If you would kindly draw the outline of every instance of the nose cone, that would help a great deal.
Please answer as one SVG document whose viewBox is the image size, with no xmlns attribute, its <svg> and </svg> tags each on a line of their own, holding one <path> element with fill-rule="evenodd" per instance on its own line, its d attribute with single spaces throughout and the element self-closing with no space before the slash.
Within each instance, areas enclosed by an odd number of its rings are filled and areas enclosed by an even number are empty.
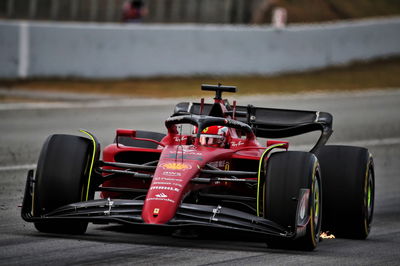
<svg viewBox="0 0 400 266">
<path fill-rule="evenodd" d="M 147 201 L 142 214 L 142 217 L 145 223 L 150 224 L 165 224 L 175 216 L 177 205 L 172 203 L 155 201 L 149 200 L 151 201 Z"/>
<path fill-rule="evenodd" d="M 176 146 L 169 146 L 165 147 L 162 153 L 145 200 L 142 212 L 142 218 L 145 223 L 152 224 L 165 224 L 173 218 L 182 201 L 184 196 L 192 189 L 191 180 L 198 175 L 200 170 L 204 167 L 206 162 L 220 160 L 227 157 L 233 151 L 226 149 L 219 149 L 182 145 L 178 151 Z"/>
<path fill-rule="evenodd" d="M 144 204 L 142 214 L 143 222 L 151 224 L 162 224 L 166 223 L 173 218 L 182 200 L 183 196 L 189 188 L 188 187 L 189 182 L 198 172 L 197 162 L 193 161 L 189 162 L 175 162 L 161 161 L 155 173 Z"/>
</svg>

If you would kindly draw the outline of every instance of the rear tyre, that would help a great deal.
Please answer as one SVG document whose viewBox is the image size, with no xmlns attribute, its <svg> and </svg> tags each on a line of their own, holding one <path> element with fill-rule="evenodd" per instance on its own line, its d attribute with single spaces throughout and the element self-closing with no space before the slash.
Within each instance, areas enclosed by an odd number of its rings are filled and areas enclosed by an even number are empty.
<svg viewBox="0 0 400 266">
<path fill-rule="evenodd" d="M 33 215 L 36 217 L 47 214 L 61 206 L 86 200 L 86 191 L 93 148 L 91 141 L 82 137 L 67 135 L 51 135 L 45 142 L 42 148 L 37 167 L 34 189 L 33 201 Z M 41 232 L 53 233 L 82 234 L 86 231 L 88 222 L 64 221 L 45 221 L 43 222 L 35 222 L 36 229 Z M 90 193 L 88 199 L 93 199 L 93 193 Z"/>
<path fill-rule="evenodd" d="M 296 239 L 292 240 L 273 239 L 272 241 L 267 242 L 268 246 L 275 247 L 290 248 L 304 250 L 314 250 L 319 240 L 322 212 L 322 199 L 321 176 L 317 158 L 313 154 L 306 152 L 301 152 L 291 151 L 289 152 L 281 152 L 272 154 L 268 160 L 265 171 L 266 179 L 264 191 L 264 217 L 285 227 L 291 232 L 296 232 Z M 302 230 L 298 230 L 297 226 L 297 222 L 301 216 L 306 223 Z M 305 197 L 303 205 L 300 191 L 309 193 L 308 202 Z"/>
<path fill-rule="evenodd" d="M 320 162 L 323 176 L 324 212 L 324 220 L 322 224 L 322 230 L 331 232 L 338 237 L 358 239 L 365 239 L 369 234 L 373 217 L 374 203 L 374 195 L 375 185 L 373 159 L 367 149 L 359 147 L 343 146 L 326 146 L 318 150 L 316 154 Z"/>
</svg>

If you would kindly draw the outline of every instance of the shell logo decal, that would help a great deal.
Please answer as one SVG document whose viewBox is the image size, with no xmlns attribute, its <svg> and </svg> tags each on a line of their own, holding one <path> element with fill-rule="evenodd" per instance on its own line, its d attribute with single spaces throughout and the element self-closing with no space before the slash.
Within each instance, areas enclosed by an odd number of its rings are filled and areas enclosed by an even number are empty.
<svg viewBox="0 0 400 266">
<path fill-rule="evenodd" d="M 173 170 L 187 170 L 192 168 L 191 165 L 183 163 L 165 163 L 160 166 L 164 169 Z"/>
</svg>

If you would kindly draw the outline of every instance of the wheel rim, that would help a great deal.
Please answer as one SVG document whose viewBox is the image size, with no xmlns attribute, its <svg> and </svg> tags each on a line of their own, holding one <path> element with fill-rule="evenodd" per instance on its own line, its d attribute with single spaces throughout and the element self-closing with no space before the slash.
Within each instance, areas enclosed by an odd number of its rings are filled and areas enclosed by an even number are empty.
<svg viewBox="0 0 400 266">
<path fill-rule="evenodd" d="M 371 168 L 370 168 L 368 172 L 367 182 L 366 204 L 367 210 L 367 220 L 369 226 L 370 221 L 371 223 L 373 213 L 374 199 L 374 189 L 373 176 Z"/>
<path fill-rule="evenodd" d="M 316 234 L 319 234 L 319 232 L 317 232 L 319 227 L 320 209 L 320 187 L 318 178 L 315 178 L 314 184 L 313 195 L 313 199 L 314 217 L 314 223 L 316 231 Z"/>
</svg>

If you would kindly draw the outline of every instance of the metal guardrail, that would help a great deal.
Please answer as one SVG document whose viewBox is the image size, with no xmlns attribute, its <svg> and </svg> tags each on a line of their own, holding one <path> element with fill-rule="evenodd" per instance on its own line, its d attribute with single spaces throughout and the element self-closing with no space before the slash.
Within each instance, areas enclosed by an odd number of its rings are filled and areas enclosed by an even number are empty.
<svg viewBox="0 0 400 266">
<path fill-rule="evenodd" d="M 0 18 L 15 19 L 43 20 L 62 21 L 81 21 L 104 22 L 120 22 L 122 15 L 122 6 L 126 0 L 2 0 L 0 3 Z M 149 12 L 142 22 L 156 23 L 154 22 L 167 23 L 246 23 L 250 22 L 253 9 L 263 0 L 145 0 L 145 4 Z"/>
</svg>

